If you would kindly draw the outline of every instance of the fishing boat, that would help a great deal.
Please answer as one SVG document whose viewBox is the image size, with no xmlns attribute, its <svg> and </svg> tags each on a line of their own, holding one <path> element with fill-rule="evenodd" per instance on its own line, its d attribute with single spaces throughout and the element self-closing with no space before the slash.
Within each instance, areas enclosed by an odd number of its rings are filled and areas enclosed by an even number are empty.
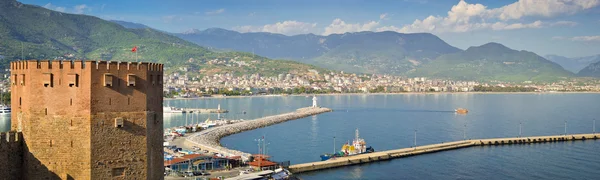
<svg viewBox="0 0 600 180">
<path fill-rule="evenodd" d="M 461 114 L 467 114 L 468 112 L 468 110 L 463 108 L 459 108 L 455 110 L 456 113 Z"/>
<path fill-rule="evenodd" d="M 324 154 L 320 156 L 322 161 L 329 160 L 327 159 L 338 157 L 343 157 L 356 155 L 361 154 L 371 153 L 375 151 L 374 150 L 371 146 L 367 147 L 366 144 L 365 140 L 359 137 L 359 131 L 360 130 L 356 129 L 355 134 L 355 139 L 353 140 L 351 145 L 347 143 L 342 146 L 341 150 L 332 154 L 328 153 Z"/>
</svg>

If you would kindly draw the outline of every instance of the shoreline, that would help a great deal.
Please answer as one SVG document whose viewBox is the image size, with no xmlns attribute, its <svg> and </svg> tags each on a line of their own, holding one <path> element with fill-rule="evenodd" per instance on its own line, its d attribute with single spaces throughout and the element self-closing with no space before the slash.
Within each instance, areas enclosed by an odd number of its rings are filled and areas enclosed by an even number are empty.
<svg viewBox="0 0 600 180">
<path fill-rule="evenodd" d="M 412 92 L 390 93 L 340 93 L 318 94 L 303 94 L 281 95 L 264 95 L 242 96 L 233 96 L 211 97 L 205 97 L 183 98 L 164 98 L 164 100 L 184 100 L 207 99 L 218 99 L 237 98 L 241 98 L 264 97 L 281 97 L 304 96 L 337 96 L 360 95 L 438 95 L 438 94 L 442 95 L 466 94 L 466 95 L 475 94 L 505 94 L 509 95 L 522 94 L 600 94 L 600 91 L 584 91 L 580 92 Z"/>
</svg>

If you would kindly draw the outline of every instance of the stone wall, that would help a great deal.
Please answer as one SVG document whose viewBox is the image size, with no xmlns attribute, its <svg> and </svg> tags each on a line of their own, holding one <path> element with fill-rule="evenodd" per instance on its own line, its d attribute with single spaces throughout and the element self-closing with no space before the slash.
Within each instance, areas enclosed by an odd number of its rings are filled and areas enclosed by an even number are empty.
<svg viewBox="0 0 600 180">
<path fill-rule="evenodd" d="M 22 134 L 15 132 L 2 132 L 0 135 L 0 162 L 3 162 L 0 168 L 0 179 L 21 179 L 21 172 L 23 164 L 22 163 L 23 157 Z"/>
</svg>

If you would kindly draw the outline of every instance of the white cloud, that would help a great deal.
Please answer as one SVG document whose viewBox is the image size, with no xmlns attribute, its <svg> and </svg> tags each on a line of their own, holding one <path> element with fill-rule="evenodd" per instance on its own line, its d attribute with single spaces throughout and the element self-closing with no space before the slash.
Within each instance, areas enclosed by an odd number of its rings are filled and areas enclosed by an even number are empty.
<svg viewBox="0 0 600 180">
<path fill-rule="evenodd" d="M 569 37 L 559 36 L 555 36 L 551 38 L 554 40 L 565 40 L 576 41 L 593 42 L 600 42 L 600 36 L 581 36 Z"/>
<path fill-rule="evenodd" d="M 381 20 L 387 20 L 388 18 L 387 19 L 388 14 L 386 13 L 382 14 L 379 16 L 380 21 Z"/>
<path fill-rule="evenodd" d="M 569 21 L 556 21 L 558 22 L 551 23 L 550 26 L 568 26 L 572 27 L 578 25 L 578 23 L 577 22 Z"/>
<path fill-rule="evenodd" d="M 379 24 L 379 22 L 373 21 L 367 22 L 363 24 L 358 23 L 354 24 L 349 24 L 338 18 L 334 20 L 333 21 L 333 22 L 325 28 L 325 32 L 324 30 L 323 35 L 338 34 L 342 34 L 348 32 L 349 32 L 372 31 L 376 29 L 376 28 Z"/>
<path fill-rule="evenodd" d="M 74 13 L 79 14 L 83 14 L 86 9 L 89 10 L 89 7 L 87 5 L 83 4 L 79 5 L 74 6 Z"/>
<path fill-rule="evenodd" d="M 576 13 L 583 10 L 595 7 L 600 5 L 600 0 L 520 0 L 514 3 L 499 8 L 489 9 L 485 6 L 481 4 L 470 4 L 462 0 L 448 11 L 447 16 L 433 16 L 431 15 L 424 19 L 417 19 L 411 24 L 405 25 L 401 27 L 390 26 L 377 28 L 381 31 L 386 30 L 390 30 L 407 33 L 416 32 L 436 32 L 440 33 L 447 32 L 466 32 L 484 29 L 501 30 L 507 30 L 529 28 L 540 28 L 546 26 L 574 26 L 578 23 L 570 21 L 560 21 L 552 23 L 544 23 L 537 21 L 530 23 L 521 23 L 523 22 L 511 23 L 506 21 L 518 20 L 523 17 L 529 16 L 536 17 L 542 16 L 549 17 L 565 14 L 567 15 Z"/>
<path fill-rule="evenodd" d="M 578 36 L 570 38 L 570 40 L 575 41 L 589 41 L 600 42 L 600 36 Z"/>
<path fill-rule="evenodd" d="M 240 32 L 265 32 L 283 34 L 288 35 L 303 34 L 315 32 L 314 31 L 317 24 L 315 23 L 309 23 L 291 20 L 290 21 L 276 22 L 278 23 L 263 25 L 265 26 L 242 26 L 234 27 L 233 29 Z"/>
<path fill-rule="evenodd" d="M 205 12 L 206 15 L 215 15 L 223 13 L 223 12 L 226 10 L 222 8 L 217 10 Z"/>
<path fill-rule="evenodd" d="M 53 10 L 61 12 L 65 12 L 67 10 L 65 9 L 67 8 L 63 7 L 56 6 L 50 3 L 47 4 L 43 6 L 43 7 L 47 9 Z"/>
<path fill-rule="evenodd" d="M 600 5 L 600 0 L 520 0 L 516 2 L 496 9 L 490 10 L 495 14 L 502 20 L 520 19 L 520 18 L 528 16 L 536 16 L 551 17 L 564 14 L 574 14 L 583 10 L 589 9 Z"/>
</svg>

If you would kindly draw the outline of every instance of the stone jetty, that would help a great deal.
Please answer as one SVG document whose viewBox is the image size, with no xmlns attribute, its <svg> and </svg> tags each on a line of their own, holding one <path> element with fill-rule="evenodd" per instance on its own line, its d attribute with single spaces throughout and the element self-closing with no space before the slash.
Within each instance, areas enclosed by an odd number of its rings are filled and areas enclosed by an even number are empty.
<svg viewBox="0 0 600 180">
<path fill-rule="evenodd" d="M 203 149 L 222 154 L 226 156 L 241 156 L 244 161 L 249 160 L 251 154 L 235 150 L 228 149 L 221 146 L 219 142 L 221 138 L 234 134 L 276 124 L 309 116 L 332 111 L 331 109 L 319 107 L 308 107 L 304 108 L 300 108 L 293 112 L 250 120 L 238 123 L 225 125 L 211 128 L 193 134 L 186 138 L 187 141 Z"/>
</svg>

